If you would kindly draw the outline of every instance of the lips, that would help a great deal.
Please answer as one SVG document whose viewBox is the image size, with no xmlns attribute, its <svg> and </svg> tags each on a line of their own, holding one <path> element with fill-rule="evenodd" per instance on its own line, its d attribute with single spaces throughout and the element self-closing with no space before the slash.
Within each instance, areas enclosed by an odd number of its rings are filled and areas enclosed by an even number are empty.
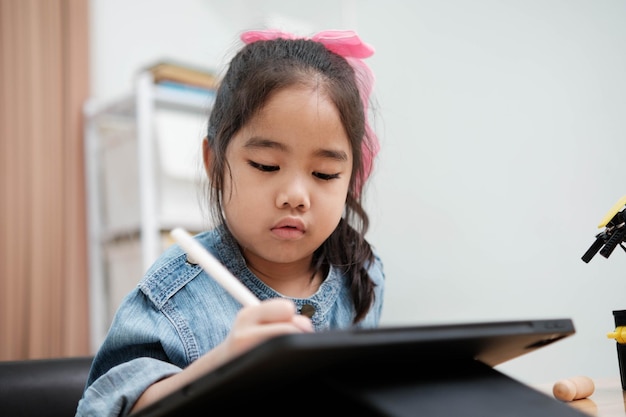
<svg viewBox="0 0 626 417">
<path fill-rule="evenodd" d="M 300 219 L 296 218 L 287 218 L 283 219 L 271 228 L 272 233 L 281 238 L 288 239 L 295 239 L 301 237 L 305 232 L 305 228 L 304 224 Z"/>
</svg>

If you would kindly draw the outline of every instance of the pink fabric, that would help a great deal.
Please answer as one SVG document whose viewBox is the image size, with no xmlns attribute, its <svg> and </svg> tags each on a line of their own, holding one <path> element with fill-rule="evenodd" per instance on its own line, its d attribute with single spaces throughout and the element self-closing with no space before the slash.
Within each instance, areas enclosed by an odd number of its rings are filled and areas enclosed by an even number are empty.
<svg viewBox="0 0 626 417">
<path fill-rule="evenodd" d="M 370 45 L 364 43 L 354 31 L 348 30 L 333 30 L 323 31 L 316 34 L 309 38 L 300 37 L 290 33 L 284 32 L 277 30 L 270 29 L 266 30 L 256 30 L 244 32 L 241 36 L 242 41 L 247 44 L 261 40 L 288 39 L 308 39 L 319 42 L 325 45 L 327 49 L 344 57 L 350 57 L 363 59 L 372 56 L 374 52 L 374 48 Z"/>
<path fill-rule="evenodd" d="M 373 55 L 375 50 L 371 45 L 364 43 L 354 31 L 348 30 L 331 30 L 319 32 L 311 37 L 304 37 L 277 30 L 269 29 L 267 30 L 255 30 L 244 32 L 241 36 L 241 40 L 247 44 L 263 40 L 288 39 L 309 39 L 321 43 L 329 50 L 345 58 L 353 68 L 355 72 L 365 114 L 365 129 L 366 133 L 362 147 L 363 169 L 363 178 L 357 178 L 356 184 L 357 196 L 373 169 L 373 161 L 380 149 L 378 138 L 369 125 L 368 118 L 369 98 L 373 89 L 374 76 L 371 70 L 362 60 Z"/>
</svg>

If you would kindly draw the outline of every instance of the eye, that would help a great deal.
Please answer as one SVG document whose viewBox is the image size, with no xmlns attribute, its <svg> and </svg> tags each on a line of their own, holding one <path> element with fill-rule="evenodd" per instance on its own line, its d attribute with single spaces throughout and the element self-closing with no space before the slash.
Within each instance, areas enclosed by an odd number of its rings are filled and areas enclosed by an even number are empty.
<svg viewBox="0 0 626 417">
<path fill-rule="evenodd" d="M 339 178 L 339 174 L 338 173 L 334 174 L 328 174 L 317 172 L 313 172 L 313 175 L 318 178 L 322 180 L 328 181 L 330 180 Z"/>
<path fill-rule="evenodd" d="M 250 166 L 263 172 L 270 172 L 277 171 L 281 168 L 278 166 L 273 166 L 260 164 L 251 160 L 247 162 Z"/>
</svg>

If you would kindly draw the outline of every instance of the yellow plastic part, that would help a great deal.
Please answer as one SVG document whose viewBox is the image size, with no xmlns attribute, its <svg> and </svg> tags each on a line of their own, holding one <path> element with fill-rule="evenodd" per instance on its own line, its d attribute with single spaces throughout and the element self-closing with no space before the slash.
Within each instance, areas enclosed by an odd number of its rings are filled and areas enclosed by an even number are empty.
<svg viewBox="0 0 626 417">
<path fill-rule="evenodd" d="M 623 196 L 609 211 L 602 220 L 598 226 L 598 228 L 602 228 L 606 226 L 612 219 L 620 210 L 625 204 L 626 206 L 626 196 Z"/>
<path fill-rule="evenodd" d="M 615 339 L 618 343 L 622 344 L 626 343 L 626 326 L 618 326 L 620 327 L 616 327 L 615 331 L 607 334 L 607 338 Z"/>
</svg>

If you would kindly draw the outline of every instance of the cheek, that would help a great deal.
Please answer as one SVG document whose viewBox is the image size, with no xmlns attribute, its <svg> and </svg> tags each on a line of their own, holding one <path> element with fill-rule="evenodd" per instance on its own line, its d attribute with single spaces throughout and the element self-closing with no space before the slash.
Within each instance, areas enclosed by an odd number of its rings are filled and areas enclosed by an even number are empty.
<svg viewBox="0 0 626 417">
<path fill-rule="evenodd" d="M 237 179 L 232 181 L 228 177 L 224 183 L 223 204 L 226 214 L 235 215 L 245 215 L 245 213 L 256 206 L 255 202 L 258 202 L 261 197 L 261 187 L 247 180 L 245 176 L 233 171 L 232 176 Z"/>
<path fill-rule="evenodd" d="M 330 221 L 335 221 L 333 219 L 339 219 L 343 214 L 346 204 L 348 184 L 332 192 L 325 192 L 318 194 L 318 197 L 315 202 L 320 206 L 320 211 L 326 213 Z"/>
</svg>

